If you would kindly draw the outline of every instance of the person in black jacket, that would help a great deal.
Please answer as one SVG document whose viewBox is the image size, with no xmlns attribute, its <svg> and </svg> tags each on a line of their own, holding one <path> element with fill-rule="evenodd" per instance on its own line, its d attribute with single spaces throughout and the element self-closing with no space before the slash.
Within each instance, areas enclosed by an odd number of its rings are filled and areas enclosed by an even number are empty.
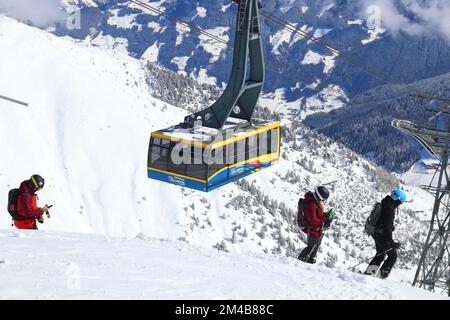
<svg viewBox="0 0 450 320">
<path fill-rule="evenodd" d="M 406 195 L 402 190 L 397 189 L 392 191 L 391 195 L 385 197 L 381 202 L 382 207 L 380 217 L 376 225 L 377 229 L 373 237 L 375 241 L 376 249 L 377 253 L 370 263 L 365 272 L 365 274 L 375 275 L 379 272 L 379 277 L 384 279 L 388 277 L 397 259 L 397 252 L 396 250 L 400 248 L 400 243 L 394 241 L 392 237 L 392 233 L 395 229 L 394 225 L 395 213 L 399 205 L 406 201 Z M 385 262 L 384 259 L 388 256 Z"/>
</svg>

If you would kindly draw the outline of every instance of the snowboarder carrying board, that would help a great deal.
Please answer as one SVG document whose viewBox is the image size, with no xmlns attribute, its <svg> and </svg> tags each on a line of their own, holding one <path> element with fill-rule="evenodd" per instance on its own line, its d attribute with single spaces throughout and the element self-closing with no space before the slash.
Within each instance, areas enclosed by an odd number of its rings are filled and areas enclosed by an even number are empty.
<svg viewBox="0 0 450 320">
<path fill-rule="evenodd" d="M 399 242 L 395 242 L 392 237 L 392 233 L 395 228 L 394 226 L 395 212 L 398 207 L 407 200 L 406 194 L 398 188 L 382 200 L 379 210 L 373 212 L 378 216 L 374 218 L 372 217 L 366 221 L 366 224 L 373 224 L 373 232 L 369 232 L 366 230 L 371 230 L 370 225 L 365 227 L 366 232 L 372 236 L 375 242 L 377 254 L 372 260 L 366 270 L 364 274 L 375 275 L 379 272 L 379 277 L 384 279 L 388 277 L 397 259 L 397 249 L 399 249 L 401 245 Z M 385 262 L 384 259 L 388 256 Z M 375 214 L 372 213 L 371 216 Z M 379 266 L 383 263 L 381 267 Z"/>
<path fill-rule="evenodd" d="M 42 208 L 37 206 L 37 197 L 36 192 L 42 189 L 44 186 L 45 181 L 42 177 L 36 174 L 34 175 L 28 180 L 23 181 L 18 189 L 14 189 L 10 191 L 8 202 L 8 210 L 12 217 L 14 225 L 19 229 L 31 229 L 38 230 L 36 222 L 44 223 L 43 213 L 48 213 L 50 207 L 46 205 Z"/>
<path fill-rule="evenodd" d="M 314 192 L 307 192 L 304 197 L 304 199 L 300 199 L 299 204 L 298 218 L 297 220 L 299 225 L 307 235 L 307 247 L 303 249 L 298 258 L 301 261 L 313 264 L 316 262 L 316 256 L 322 240 L 323 235 L 323 231 L 329 228 L 334 217 L 335 211 L 333 208 L 325 213 L 323 208 L 325 203 L 328 199 L 330 194 L 327 188 L 319 185 Z"/>
</svg>

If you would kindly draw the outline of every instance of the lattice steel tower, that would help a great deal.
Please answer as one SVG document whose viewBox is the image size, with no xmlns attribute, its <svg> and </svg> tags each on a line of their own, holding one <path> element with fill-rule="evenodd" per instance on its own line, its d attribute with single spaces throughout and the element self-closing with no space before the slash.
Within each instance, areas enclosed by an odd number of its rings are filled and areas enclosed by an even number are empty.
<svg viewBox="0 0 450 320">
<path fill-rule="evenodd" d="M 392 125 L 398 129 L 412 136 L 416 139 L 433 155 L 439 160 L 439 164 L 433 177 L 429 185 L 421 187 L 431 193 L 435 197 L 428 235 L 424 244 L 418 266 L 413 283 L 413 286 L 421 287 L 431 291 L 446 291 L 450 297 L 450 283 L 449 272 L 450 266 L 449 242 L 450 226 L 450 182 L 448 168 L 448 164 L 450 140 L 450 107 L 445 108 L 435 108 L 426 110 L 437 114 L 429 120 L 436 119 L 436 123 L 434 128 L 429 128 L 415 124 L 409 121 L 399 120 L 394 120 Z"/>
</svg>

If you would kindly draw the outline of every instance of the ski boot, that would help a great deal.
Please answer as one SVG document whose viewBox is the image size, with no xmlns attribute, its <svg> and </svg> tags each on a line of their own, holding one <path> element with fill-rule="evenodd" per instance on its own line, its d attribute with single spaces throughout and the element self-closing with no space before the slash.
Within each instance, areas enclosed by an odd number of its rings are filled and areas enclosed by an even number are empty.
<svg viewBox="0 0 450 320">
<path fill-rule="evenodd" d="M 364 273 L 366 275 L 370 275 L 376 277 L 379 269 L 379 266 L 377 265 L 369 265 Z"/>
<path fill-rule="evenodd" d="M 380 270 L 379 278 L 384 279 L 386 279 L 389 275 L 391 270 L 387 269 L 384 269 Z"/>
</svg>

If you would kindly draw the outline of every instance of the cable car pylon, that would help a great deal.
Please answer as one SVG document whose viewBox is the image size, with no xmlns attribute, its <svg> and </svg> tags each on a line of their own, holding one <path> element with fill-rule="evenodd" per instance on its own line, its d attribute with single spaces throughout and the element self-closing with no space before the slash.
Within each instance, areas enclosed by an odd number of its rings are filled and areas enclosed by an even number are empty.
<svg viewBox="0 0 450 320">
<path fill-rule="evenodd" d="M 265 70 L 263 54 L 262 33 L 260 21 L 259 6 L 259 0 L 232 0 L 238 5 L 232 70 L 229 82 L 223 93 L 215 103 L 208 108 L 186 117 L 184 123 L 186 127 L 193 127 L 195 121 L 202 121 L 202 126 L 221 129 L 229 116 L 250 121 L 252 117 L 256 104 L 263 87 L 265 75 Z"/>
<path fill-rule="evenodd" d="M 434 177 L 428 186 L 421 187 L 435 196 L 428 234 L 425 242 L 423 246 L 421 255 L 412 285 L 424 288 L 431 291 L 435 291 L 439 289 L 446 292 L 450 296 L 450 209 L 450 178 L 448 164 L 450 152 L 450 107 L 445 108 L 436 108 L 427 110 L 437 114 L 429 120 L 436 119 L 436 124 L 434 128 L 425 127 L 425 126 L 408 121 L 396 119 L 392 122 L 393 127 L 398 129 L 416 139 L 434 158 L 439 159 L 439 164 Z M 443 124 L 445 130 L 439 128 L 439 124 Z M 429 97 L 423 97 L 422 98 L 429 99 Z M 434 181 L 436 176 L 438 181 Z M 436 100 L 436 98 L 430 98 Z"/>
</svg>

